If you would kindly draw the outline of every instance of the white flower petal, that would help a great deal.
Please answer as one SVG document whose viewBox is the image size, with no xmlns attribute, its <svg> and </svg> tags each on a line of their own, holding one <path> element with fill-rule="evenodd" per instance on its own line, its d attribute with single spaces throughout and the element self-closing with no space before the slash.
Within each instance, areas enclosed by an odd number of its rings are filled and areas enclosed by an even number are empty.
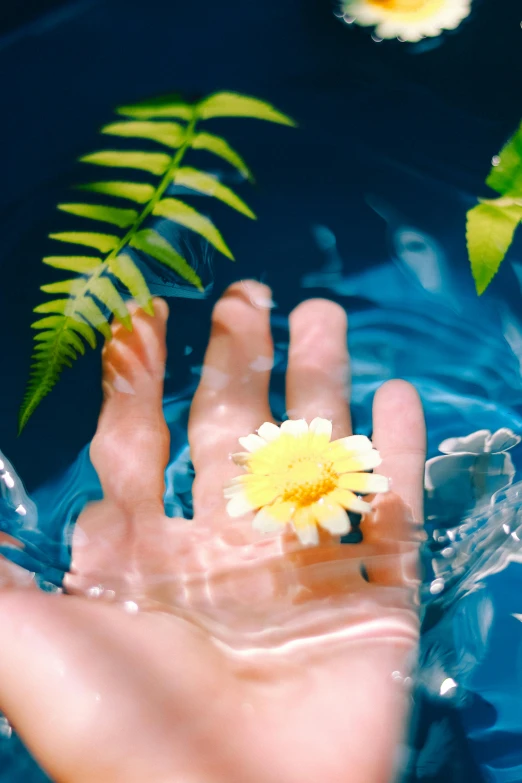
<svg viewBox="0 0 522 783">
<path fill-rule="evenodd" d="M 319 536 L 317 526 L 314 524 L 297 526 L 293 523 L 292 525 L 302 545 L 317 545 L 319 541 Z"/>
<path fill-rule="evenodd" d="M 268 444 L 263 438 L 258 435 L 254 434 L 250 434 L 239 438 L 239 442 L 242 447 L 249 452 L 254 452 Z"/>
<path fill-rule="evenodd" d="M 308 433 L 308 425 L 306 420 L 302 419 L 292 420 L 291 419 L 284 421 L 281 425 L 281 432 L 286 434 L 290 434 L 296 437 L 299 437 Z"/>
<path fill-rule="evenodd" d="M 251 477 L 248 473 L 243 473 L 242 475 L 231 478 L 225 486 L 224 491 L 225 497 L 231 497 L 239 492 L 246 491 L 246 487 Z"/>
<path fill-rule="evenodd" d="M 347 472 L 356 472 L 371 470 L 377 467 L 383 462 L 379 452 L 373 449 L 369 452 L 352 456 L 348 454 L 346 458 L 335 460 L 335 467 L 336 471 L 342 474 Z M 357 464 L 355 471 L 354 470 L 353 466 L 348 468 L 348 470 L 343 469 L 343 462 L 345 466 L 350 464 L 353 461 Z"/>
<path fill-rule="evenodd" d="M 339 441 L 334 441 L 334 443 L 341 443 L 347 452 L 360 453 L 370 452 L 373 447 L 369 438 L 362 435 L 354 435 L 339 439 Z"/>
<path fill-rule="evenodd" d="M 362 0 L 359 2 L 350 2 L 344 7 L 345 13 L 356 18 L 356 22 L 365 26 L 368 25 L 372 25 L 378 23 L 381 18 L 381 14 L 378 9 L 373 8 L 366 4 L 366 0 Z"/>
<path fill-rule="evenodd" d="M 405 42 L 415 43 L 421 41 L 423 37 L 423 33 L 419 30 L 403 28 L 405 29 L 402 32 L 400 38 Z"/>
<path fill-rule="evenodd" d="M 506 451 L 512 448 L 520 443 L 521 437 L 508 428 L 501 428 L 491 435 L 491 437 L 486 438 L 485 449 L 490 453 L 496 453 Z"/>
<path fill-rule="evenodd" d="M 383 475 L 379 474 L 370 474 L 368 477 L 369 481 L 368 492 L 373 494 L 384 493 L 388 493 L 390 486 L 390 482 L 389 478 Z"/>
<path fill-rule="evenodd" d="M 276 531 L 281 531 L 285 524 L 271 516 L 266 507 L 259 510 L 255 516 L 252 525 L 255 530 L 265 533 L 270 533 Z"/>
<path fill-rule="evenodd" d="M 372 509 L 371 504 L 365 501 L 358 497 L 355 497 L 350 504 L 350 508 L 349 510 L 359 514 L 363 514 L 370 513 Z"/>
<path fill-rule="evenodd" d="M 396 22 L 391 20 L 386 20 L 378 25 L 376 32 L 378 36 L 384 39 L 389 39 L 401 36 L 401 38 L 404 34 L 404 26 L 402 26 Z"/>
<path fill-rule="evenodd" d="M 377 474 L 370 474 L 359 472 L 350 472 L 340 475 L 339 482 L 339 487 L 364 494 L 375 494 L 388 492 L 389 488 L 389 479 L 383 475 Z"/>
<path fill-rule="evenodd" d="M 272 442 L 280 437 L 281 431 L 278 426 L 271 422 L 265 422 L 257 431 L 259 436 L 268 442 Z"/>
<path fill-rule="evenodd" d="M 472 478 L 471 472 L 476 462 L 476 458 L 474 454 L 466 453 L 451 454 L 439 455 L 428 460 L 425 465 L 425 489 L 430 493 L 436 490 L 443 489 L 450 491 L 454 491 L 456 483 L 458 487 L 458 493 L 461 497 L 464 493 L 464 487 L 470 487 Z"/>
<path fill-rule="evenodd" d="M 234 485 L 241 485 L 245 484 L 248 479 L 248 474 L 244 473 L 242 474 L 234 477 L 230 479 L 228 484 L 229 486 Z"/>
<path fill-rule="evenodd" d="M 332 423 L 330 420 L 319 417 L 315 417 L 311 422 L 309 426 L 309 431 L 315 435 L 327 436 L 330 440 L 332 432 Z"/>
<path fill-rule="evenodd" d="M 230 517 L 234 518 L 242 516 L 254 510 L 250 502 L 249 502 L 245 492 L 241 492 L 233 495 L 228 501 L 226 509 Z"/>
<path fill-rule="evenodd" d="M 330 513 L 323 513 L 320 517 L 318 516 L 319 524 L 333 535 L 344 535 L 348 533 L 351 527 L 347 512 L 340 506 L 336 504 L 329 504 L 328 511 Z"/>
<path fill-rule="evenodd" d="M 486 429 L 474 432 L 467 436 L 450 438 L 446 439 L 438 445 L 439 451 L 445 454 L 458 453 L 470 453 L 477 454 L 484 453 L 486 441 L 491 435 L 491 431 Z"/>
<path fill-rule="evenodd" d="M 355 19 L 356 23 L 362 26 L 376 25 L 376 34 L 381 38 L 390 38 L 397 37 L 404 41 L 416 42 L 425 37 L 432 37 L 441 34 L 443 30 L 454 29 L 469 15 L 471 8 L 471 0 L 444 0 L 439 4 L 435 4 L 428 12 L 426 7 L 415 10 L 393 4 L 378 6 L 365 0 L 345 0 L 342 7 L 344 12 Z"/>
</svg>

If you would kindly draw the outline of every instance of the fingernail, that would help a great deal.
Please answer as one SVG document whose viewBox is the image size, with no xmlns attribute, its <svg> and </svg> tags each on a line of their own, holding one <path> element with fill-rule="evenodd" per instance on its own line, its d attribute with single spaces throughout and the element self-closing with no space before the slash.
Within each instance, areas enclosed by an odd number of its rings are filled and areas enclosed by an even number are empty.
<svg viewBox="0 0 522 783">
<path fill-rule="evenodd" d="M 275 307 L 275 304 L 273 300 L 271 289 L 267 286 L 259 282 L 251 280 L 241 281 L 241 286 L 245 295 L 253 306 L 259 309 L 271 309 Z"/>
</svg>

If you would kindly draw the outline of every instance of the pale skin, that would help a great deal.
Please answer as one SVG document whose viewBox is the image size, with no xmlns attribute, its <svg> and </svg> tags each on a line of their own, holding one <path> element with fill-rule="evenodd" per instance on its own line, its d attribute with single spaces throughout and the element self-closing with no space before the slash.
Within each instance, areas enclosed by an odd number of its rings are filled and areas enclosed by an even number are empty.
<svg viewBox="0 0 522 783">
<path fill-rule="evenodd" d="M 0 708 L 49 775 L 59 783 L 143 783 L 389 783 L 395 776 L 398 747 L 404 738 L 411 696 L 405 682 L 415 658 L 419 621 L 410 597 L 416 580 L 418 532 L 410 518 L 421 521 L 425 436 L 422 408 L 414 388 L 402 381 L 388 381 L 375 393 L 372 438 L 384 461 L 378 471 L 391 478 L 394 493 L 377 499 L 377 512 L 363 521 L 364 543 L 346 546 L 324 534 L 318 547 L 301 550 L 289 533 L 258 544 L 248 516 L 231 523 L 226 514 L 222 486 L 241 471 L 227 456 L 239 450 L 237 440 L 272 418 L 268 403 L 269 361 L 273 351 L 267 306 L 271 292 L 259 283 L 243 282 L 229 288 L 215 307 L 203 376 L 191 408 L 189 439 L 195 471 L 193 522 L 168 519 L 163 510 L 164 472 L 168 459 L 169 435 L 162 411 L 167 306 L 156 299 L 154 318 L 134 307 L 132 334 L 117 324 L 103 354 L 104 403 L 90 453 L 104 491 L 104 499 L 82 512 L 73 541 L 73 568 L 65 583 L 69 594 L 48 595 L 22 584 L 21 573 L 5 564 L 0 572 Z M 334 420 L 334 439 L 352 433 L 347 392 L 346 318 L 343 309 L 328 301 L 310 299 L 292 312 L 286 402 L 292 418 L 321 416 Z M 304 614 L 317 605 L 335 607 L 337 614 L 316 614 L 323 634 L 299 636 L 307 642 L 288 654 L 246 656 L 226 649 L 191 612 L 207 612 L 232 627 L 255 629 L 258 606 L 260 627 L 270 623 L 270 606 L 279 619 L 295 604 Z M 205 590 L 205 578 L 188 591 L 179 574 L 213 572 L 223 554 L 213 545 L 216 540 L 226 541 L 226 568 L 234 571 L 234 558 L 253 545 L 254 557 L 236 580 L 221 576 Z M 100 584 L 114 591 L 97 599 L 86 597 L 87 588 Z M 125 611 L 123 600 L 133 600 L 139 612 Z M 360 575 L 361 558 L 371 581 Z M 337 641 L 322 645 L 330 630 Z"/>
</svg>

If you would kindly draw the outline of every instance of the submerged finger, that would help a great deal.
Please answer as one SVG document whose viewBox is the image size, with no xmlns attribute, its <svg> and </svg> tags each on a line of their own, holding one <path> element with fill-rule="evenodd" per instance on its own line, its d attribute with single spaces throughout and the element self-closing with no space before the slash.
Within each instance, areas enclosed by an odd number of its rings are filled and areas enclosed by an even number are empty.
<svg viewBox="0 0 522 783">
<path fill-rule="evenodd" d="M 413 518 L 420 523 L 423 513 L 423 482 L 426 451 L 426 431 L 422 404 L 415 388 L 404 380 L 393 380 L 382 385 L 376 392 L 373 405 L 373 440 L 375 447 L 380 453 L 383 462 L 377 471 L 389 477 L 391 481 L 391 488 L 404 502 L 411 509 Z"/>
<path fill-rule="evenodd" d="M 365 542 L 375 547 L 376 560 L 367 564 L 376 582 L 412 584 L 418 578 L 418 548 L 422 535 L 423 501 L 423 484 L 426 443 L 425 425 L 422 407 L 418 394 L 412 385 L 402 380 L 394 380 L 384 384 L 375 395 L 373 410 L 374 431 L 373 441 L 383 461 L 376 471 L 390 478 L 390 493 L 378 496 L 374 503 L 374 512 L 364 518 L 361 524 Z"/>
<path fill-rule="evenodd" d="M 132 510 L 141 505 L 149 505 L 156 509 L 162 508 L 164 488 L 164 474 L 169 452 L 169 432 L 163 415 L 162 402 L 166 355 L 166 325 L 169 309 L 163 300 L 155 299 L 153 317 L 131 304 L 133 330 L 129 332 L 120 324 L 113 324 L 113 338 L 105 345 L 102 356 L 104 401 L 96 433 L 91 445 L 91 458 L 100 478 L 105 498 L 121 506 Z"/>
<path fill-rule="evenodd" d="M 229 459 L 230 454 L 241 450 L 238 439 L 255 431 L 266 421 L 271 420 L 268 396 L 271 369 L 273 362 L 273 348 L 269 318 L 271 303 L 271 292 L 267 287 L 254 281 L 246 281 L 231 285 L 215 306 L 212 317 L 211 333 L 203 367 L 201 379 L 192 404 L 189 426 L 189 438 L 191 454 L 196 474 L 193 491 L 195 514 L 221 507 L 223 503 L 223 487 L 230 477 L 237 474 L 238 469 Z"/>
<path fill-rule="evenodd" d="M 345 312 L 340 306 L 332 302 L 320 299 L 303 302 L 290 315 L 290 341 L 286 391 L 288 416 L 293 419 L 303 418 L 309 421 L 317 416 L 333 421 L 333 439 L 351 434 L 351 424 L 349 408 L 349 360 L 347 346 L 347 320 Z"/>
</svg>

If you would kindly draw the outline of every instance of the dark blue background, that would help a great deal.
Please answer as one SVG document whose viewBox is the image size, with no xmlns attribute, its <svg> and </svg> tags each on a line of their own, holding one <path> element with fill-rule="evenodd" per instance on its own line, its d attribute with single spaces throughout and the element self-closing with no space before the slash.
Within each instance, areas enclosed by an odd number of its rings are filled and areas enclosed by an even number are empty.
<svg viewBox="0 0 522 783">
<path fill-rule="evenodd" d="M 52 249 L 46 234 L 63 226 L 63 217 L 54 210 L 69 186 L 85 174 L 73 163 L 78 156 L 99 147 L 97 129 L 111 119 L 113 107 L 177 89 L 191 98 L 225 88 L 266 98 L 299 121 L 299 131 L 247 120 L 221 121 L 215 128 L 242 153 L 257 175 L 256 188 L 243 187 L 242 194 L 260 217 L 256 224 L 217 206 L 212 212 L 237 257 L 236 266 L 220 256 L 215 261 L 216 287 L 209 301 L 171 300 L 168 391 L 183 387 L 191 377 L 189 363 L 204 350 L 211 302 L 234 277 L 258 276 L 272 283 L 280 310 L 285 313 L 304 296 L 295 281 L 303 273 L 317 268 L 322 261 L 310 233 L 311 224 L 324 223 L 336 234 L 340 254 L 351 270 L 374 266 L 388 256 L 385 222 L 365 203 L 364 195 L 373 188 L 460 259 L 465 259 L 464 215 L 474 196 L 485 192 L 483 183 L 493 156 L 516 127 L 522 114 L 522 10 L 519 0 L 475 0 L 473 16 L 454 34 L 445 36 L 441 45 L 424 51 L 394 42 L 376 44 L 365 30 L 347 27 L 334 18 L 331 0 L 169 0 L 80 0 L 73 2 L 34 0 L 0 10 L 0 49 L 2 184 L 0 195 L 0 330 L 3 355 L 0 394 L 0 444 L 31 489 L 64 469 L 93 434 L 100 402 L 99 355 L 91 353 L 68 372 L 37 412 L 21 438 L 16 437 L 17 410 L 23 394 L 31 347 L 31 309 L 42 300 L 38 287 L 50 278 L 40 259 Z M 423 770 L 423 780 L 475 780 L 458 717 L 450 708 L 432 707 L 428 720 L 420 720 L 412 745 L 422 747 L 435 724 L 453 747 L 446 766 Z M 515 303 L 520 295 L 507 264 L 493 285 Z M 190 358 L 183 356 L 187 342 L 195 348 Z"/>
</svg>

